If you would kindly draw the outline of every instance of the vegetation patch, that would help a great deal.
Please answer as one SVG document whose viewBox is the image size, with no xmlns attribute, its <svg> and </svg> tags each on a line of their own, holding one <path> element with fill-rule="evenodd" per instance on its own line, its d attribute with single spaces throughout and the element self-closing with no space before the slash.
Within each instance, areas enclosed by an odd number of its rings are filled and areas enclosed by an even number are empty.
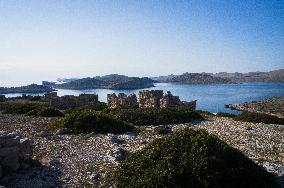
<svg viewBox="0 0 284 188">
<path fill-rule="evenodd" d="M 44 103 L 34 102 L 11 102 L 9 103 L 4 104 L 3 111 L 3 113 L 10 114 L 25 114 L 31 116 L 54 117 L 60 117 L 64 116 L 64 114 L 58 110 L 48 107 L 48 105 Z"/>
<path fill-rule="evenodd" d="M 134 130 L 134 126 L 128 124 L 116 119 L 110 117 L 98 111 L 93 110 L 89 109 L 84 109 L 80 110 L 74 110 L 68 114 L 64 117 L 59 119 L 48 127 L 51 129 L 66 128 L 68 129 L 70 133 L 76 134 L 83 133 L 88 133 L 92 132 L 104 134 L 107 133 L 120 134 L 128 131 L 132 131 Z"/>
<path fill-rule="evenodd" d="M 241 121 L 257 123 L 274 124 L 284 124 L 284 119 L 274 116 L 266 114 L 261 113 L 243 112 L 241 114 L 235 117 L 234 116 L 234 120 Z"/>
<path fill-rule="evenodd" d="M 38 108 L 27 113 L 27 115 L 31 115 L 45 117 L 62 117 L 65 115 L 62 112 L 56 109 L 55 109 L 48 107 L 41 107 L 43 108 Z"/>
<path fill-rule="evenodd" d="M 185 123 L 194 120 L 202 120 L 204 119 L 198 112 L 190 110 L 184 109 L 173 109 L 169 108 L 165 109 L 155 108 L 149 108 L 145 109 L 137 108 L 127 108 L 129 109 L 122 108 L 119 108 L 115 109 L 108 109 L 101 111 L 104 113 L 119 120 L 121 120 L 138 126 L 149 125 L 159 125 L 163 124 L 180 123 Z"/>
<path fill-rule="evenodd" d="M 36 110 L 41 108 L 46 105 L 38 103 L 22 102 L 10 102 L 12 103 L 8 103 L 4 104 L 3 109 L 3 113 L 10 114 L 26 114 L 34 110 Z"/>
<path fill-rule="evenodd" d="M 222 188 L 229 187 L 279 187 L 275 182 L 274 176 L 269 173 L 263 168 L 259 166 L 249 159 L 239 151 L 231 147 L 216 137 L 217 136 L 210 135 L 204 130 L 193 131 L 190 127 L 169 136 L 155 140 L 143 149 L 132 155 L 123 162 L 119 166 L 115 173 L 115 177 L 116 187 L 120 188 L 135 187 L 218 187 Z"/>
</svg>

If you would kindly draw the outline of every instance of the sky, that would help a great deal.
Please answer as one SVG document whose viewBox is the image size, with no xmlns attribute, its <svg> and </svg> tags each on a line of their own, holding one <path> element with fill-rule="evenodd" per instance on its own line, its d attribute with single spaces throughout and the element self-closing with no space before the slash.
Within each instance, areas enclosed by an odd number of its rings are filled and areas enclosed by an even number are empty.
<svg viewBox="0 0 284 188">
<path fill-rule="evenodd" d="M 0 86 L 15 86 L 33 83 L 39 83 L 43 80 L 53 80 L 64 77 L 90 77 L 115 73 L 131 76 L 153 76 L 175 74 L 180 74 L 186 72 L 234 72 L 267 71 L 284 68 L 284 0 L 182 0 L 112 0 L 18 0 L 0 0 Z"/>
</svg>

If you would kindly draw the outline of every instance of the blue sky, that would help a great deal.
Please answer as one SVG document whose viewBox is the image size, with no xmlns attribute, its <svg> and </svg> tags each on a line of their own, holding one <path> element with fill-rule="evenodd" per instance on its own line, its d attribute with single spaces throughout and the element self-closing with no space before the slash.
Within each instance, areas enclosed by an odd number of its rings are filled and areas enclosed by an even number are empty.
<svg viewBox="0 0 284 188">
<path fill-rule="evenodd" d="M 70 1 L 56 0 L 23 0 L 19 1 L 11 0 L 0 0 L 0 86 L 17 85 L 28 83 L 38 83 L 42 80 L 54 80 L 59 77 L 83 77 L 117 73 L 132 76 L 148 76 L 165 75 L 173 73 L 178 74 L 185 72 L 215 72 L 226 71 L 231 72 L 266 71 L 284 68 L 284 0 L 249 0 L 217 0 L 207 1 L 195 0 L 189 1 L 175 0 L 151 1 L 95 0 Z"/>
</svg>

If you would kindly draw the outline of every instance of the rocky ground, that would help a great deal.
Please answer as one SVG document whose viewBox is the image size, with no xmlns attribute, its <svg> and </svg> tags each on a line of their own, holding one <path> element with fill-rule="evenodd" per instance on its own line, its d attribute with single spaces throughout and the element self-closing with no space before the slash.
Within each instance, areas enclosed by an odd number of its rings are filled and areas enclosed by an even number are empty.
<svg viewBox="0 0 284 188">
<path fill-rule="evenodd" d="M 0 185 L 3 184 L 9 187 L 110 187 L 112 184 L 112 172 L 119 163 L 122 160 L 129 154 L 143 147 L 152 140 L 163 135 L 159 134 L 177 130 L 187 126 L 197 129 L 203 128 L 214 134 L 232 146 L 241 150 L 247 156 L 270 171 L 276 174 L 280 177 L 284 175 L 284 127 L 280 125 L 258 124 L 234 121 L 230 118 L 210 117 L 205 121 L 179 125 L 170 125 L 166 127 L 159 128 L 150 126 L 142 128 L 140 134 L 128 133 L 121 135 L 114 135 L 110 134 L 106 135 L 89 134 L 75 135 L 69 135 L 51 134 L 46 129 L 46 125 L 52 121 L 52 118 L 30 117 L 19 115 L 4 115 L 0 113 L 0 132 L 19 132 L 25 137 L 30 138 L 33 142 L 33 163 L 28 169 L 24 169 L 5 177 L 0 180 Z"/>
<path fill-rule="evenodd" d="M 241 110 L 245 111 L 261 113 L 265 113 L 267 114 L 276 116 L 280 118 L 284 118 L 284 96 L 280 96 L 282 97 L 274 97 L 269 99 L 258 101 L 254 101 L 248 102 L 241 104 L 231 104 L 227 107 L 229 107 L 233 109 Z"/>
</svg>

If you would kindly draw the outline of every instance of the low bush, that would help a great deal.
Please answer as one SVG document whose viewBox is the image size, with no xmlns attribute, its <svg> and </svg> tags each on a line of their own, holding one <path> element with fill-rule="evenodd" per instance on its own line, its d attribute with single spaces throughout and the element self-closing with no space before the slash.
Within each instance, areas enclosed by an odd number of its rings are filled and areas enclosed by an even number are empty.
<svg viewBox="0 0 284 188">
<path fill-rule="evenodd" d="M 44 103 L 28 102 L 12 102 L 10 103 L 6 103 L 3 108 L 3 113 L 10 114 L 25 114 L 31 116 L 54 117 L 60 117 L 64 116 L 64 114 L 58 110 L 48 107 L 48 105 Z"/>
<path fill-rule="evenodd" d="M 148 187 L 200 187 L 218 187 L 222 188 L 233 187 L 279 187 L 275 182 L 274 177 L 263 168 L 259 166 L 249 159 L 239 151 L 231 147 L 213 135 L 209 135 L 206 131 L 202 130 L 195 131 L 188 128 L 181 131 L 179 131 L 170 136 L 155 140 L 143 149 L 133 154 L 123 162 L 119 166 L 115 173 L 115 182 L 117 188 Z"/>
<path fill-rule="evenodd" d="M 184 109 L 168 109 L 150 108 L 146 109 L 136 108 L 130 109 L 132 108 L 124 109 L 116 108 L 118 109 L 107 109 L 102 112 L 111 116 L 115 118 L 138 126 L 149 125 L 171 124 L 172 123 L 184 123 L 188 122 L 192 120 L 202 120 L 204 119 L 198 112 L 190 110 Z"/>
<path fill-rule="evenodd" d="M 84 109 L 82 110 L 75 110 L 65 115 L 65 117 L 58 120 L 49 126 L 49 128 L 55 130 L 53 129 L 61 128 L 63 127 L 68 129 L 70 133 L 76 134 L 83 133 L 88 133 L 92 132 L 99 133 L 103 134 L 108 133 L 118 134 L 134 130 L 134 126 L 132 126 L 116 119 L 110 117 L 98 111 L 96 111 L 88 109 Z"/>
<path fill-rule="evenodd" d="M 43 104 L 35 103 L 27 103 L 15 102 L 11 102 L 13 103 L 8 103 L 4 105 L 3 113 L 10 114 L 26 114 L 34 110 L 36 110 L 42 108 Z"/>
<path fill-rule="evenodd" d="M 62 117 L 65 115 L 62 112 L 56 109 L 55 109 L 48 107 L 41 107 L 43 108 L 38 108 L 31 111 L 26 114 L 29 115 L 38 116 L 45 117 Z"/>
<path fill-rule="evenodd" d="M 267 114 L 259 113 L 245 112 L 243 112 L 235 117 L 234 116 L 234 120 L 241 121 L 257 123 L 275 124 L 284 124 L 284 119 L 276 117 L 277 116 L 272 116 Z"/>
</svg>

